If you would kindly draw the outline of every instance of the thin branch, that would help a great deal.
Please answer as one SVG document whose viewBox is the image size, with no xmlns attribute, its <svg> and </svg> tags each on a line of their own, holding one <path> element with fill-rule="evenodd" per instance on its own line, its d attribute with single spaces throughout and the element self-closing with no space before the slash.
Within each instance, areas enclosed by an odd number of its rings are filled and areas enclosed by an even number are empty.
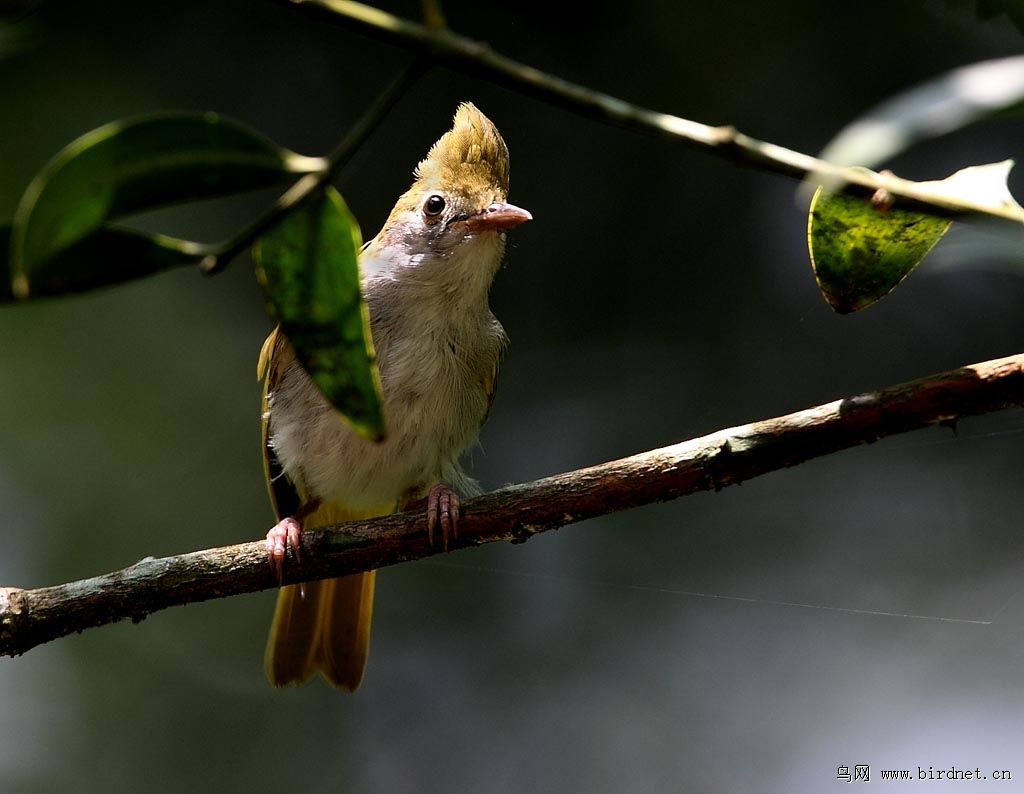
<svg viewBox="0 0 1024 794">
<path fill-rule="evenodd" d="M 717 155 L 735 163 L 799 179 L 827 183 L 832 190 L 869 198 L 881 189 L 901 199 L 900 207 L 949 218 L 984 216 L 1019 224 L 1024 222 L 1024 209 L 1016 204 L 984 203 L 940 194 L 928 186 L 893 175 L 843 167 L 747 135 L 730 126 L 713 126 L 644 108 L 547 73 L 497 53 L 487 44 L 461 36 L 449 30 L 414 22 L 353 0 L 280 0 L 355 31 L 418 53 L 422 57 L 599 121 L 639 131 L 656 134 Z"/>
<path fill-rule="evenodd" d="M 218 245 L 201 260 L 200 269 L 207 275 L 218 273 L 232 260 L 250 246 L 285 215 L 335 177 L 379 125 L 394 106 L 424 70 L 424 64 L 417 58 L 405 67 L 398 76 L 379 96 L 325 160 L 324 167 L 301 177 L 264 213 L 234 237 Z"/>
<path fill-rule="evenodd" d="M 597 516 L 730 485 L 841 450 L 919 428 L 1024 404 L 1024 353 L 1010 357 L 979 363 L 900 385 L 843 399 L 780 417 L 722 430 L 710 435 L 619 460 L 499 490 L 464 502 L 459 534 L 451 548 L 468 547 L 496 541 L 523 542 L 536 534 Z M 267 563 L 264 543 L 260 541 L 158 559 L 148 558 L 120 571 L 63 585 L 36 589 L 0 588 L 0 655 L 19 655 L 42 643 L 88 628 L 127 619 L 138 621 L 163 608 L 276 587 L 277 582 Z M 412 512 L 303 532 L 301 562 L 288 561 L 285 583 L 311 580 L 382 567 L 439 553 L 428 544 L 423 517 Z"/>
</svg>

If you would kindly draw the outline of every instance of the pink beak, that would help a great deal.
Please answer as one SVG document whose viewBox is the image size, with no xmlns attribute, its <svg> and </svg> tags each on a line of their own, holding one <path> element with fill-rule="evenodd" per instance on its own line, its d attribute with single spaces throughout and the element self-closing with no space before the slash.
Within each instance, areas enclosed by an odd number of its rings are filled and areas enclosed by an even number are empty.
<svg viewBox="0 0 1024 794">
<path fill-rule="evenodd" d="M 472 231 L 502 231 L 512 228 L 532 219 L 532 215 L 529 211 L 507 203 L 494 202 L 481 213 L 467 218 L 462 222 Z"/>
</svg>

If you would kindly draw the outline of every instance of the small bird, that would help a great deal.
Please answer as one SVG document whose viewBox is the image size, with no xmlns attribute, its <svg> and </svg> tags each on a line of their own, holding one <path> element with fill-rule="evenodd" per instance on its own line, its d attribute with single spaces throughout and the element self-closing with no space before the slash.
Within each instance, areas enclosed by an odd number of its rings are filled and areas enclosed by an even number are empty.
<svg viewBox="0 0 1024 794">
<path fill-rule="evenodd" d="M 428 535 L 439 529 L 445 546 L 457 530 L 460 497 L 480 492 L 460 466 L 459 458 L 474 442 L 493 400 L 498 365 L 508 342 L 505 332 L 489 308 L 488 291 L 504 255 L 505 231 L 533 218 L 528 211 L 507 203 L 509 152 L 495 125 L 470 102 L 459 105 L 452 128 L 437 141 L 415 171 L 415 182 L 399 199 L 380 232 L 360 251 L 360 275 L 380 377 L 386 438 L 378 444 L 359 435 L 319 393 L 279 327 L 268 336 L 259 355 L 258 374 L 264 381 L 263 417 L 264 461 L 271 497 L 279 522 L 267 534 L 268 561 L 280 572 L 289 545 L 297 549 L 302 524 L 310 528 L 387 514 L 425 501 Z M 375 575 L 373 571 L 335 579 L 281 587 L 265 653 L 265 671 L 273 685 L 301 684 L 317 671 L 332 685 L 351 692 L 360 685 L 368 653 Z"/>
</svg>

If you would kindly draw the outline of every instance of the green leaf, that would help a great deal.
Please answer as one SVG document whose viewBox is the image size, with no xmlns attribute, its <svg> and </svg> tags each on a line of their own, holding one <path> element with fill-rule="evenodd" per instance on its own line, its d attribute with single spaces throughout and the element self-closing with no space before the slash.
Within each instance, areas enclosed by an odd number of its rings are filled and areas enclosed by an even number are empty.
<svg viewBox="0 0 1024 794">
<path fill-rule="evenodd" d="M 860 198 L 830 192 L 819 186 L 811 202 L 808 225 L 808 245 L 816 280 L 825 298 L 835 311 L 842 314 L 853 312 L 872 304 L 892 291 L 936 244 L 951 224 L 950 220 L 894 208 L 877 207 Z"/>
<path fill-rule="evenodd" d="M 830 304 L 838 313 L 848 313 L 864 308 L 892 291 L 924 257 L 952 225 L 949 219 L 898 209 L 884 196 L 873 202 L 832 192 L 821 185 L 812 198 L 808 221 L 808 242 L 812 264 L 819 287 Z M 997 212 L 1002 209 L 1024 211 L 1009 191 L 1008 180 L 1014 161 L 1004 161 L 965 168 L 942 180 L 911 183 L 916 194 L 934 199 L 940 204 L 947 198 L 954 208 L 971 207 L 979 211 Z"/>
<path fill-rule="evenodd" d="M 358 256 L 361 245 L 359 227 L 338 192 L 329 186 L 291 212 L 258 240 L 252 251 L 257 274 L 268 302 L 268 309 L 295 350 L 296 355 L 323 394 L 360 433 L 375 441 L 384 436 L 379 379 L 369 330 L 368 313 L 360 292 Z"/>
<path fill-rule="evenodd" d="M 41 264 L 35 272 L 31 286 L 31 298 L 63 295 L 99 288 L 143 277 L 177 266 L 196 263 L 203 255 L 205 247 L 197 243 L 159 235 L 150 235 L 125 229 L 102 227 L 62 250 Z M 13 291 L 8 252 L 11 229 L 10 225 L 0 227 L 0 303 L 22 299 Z"/>
<path fill-rule="evenodd" d="M 316 170 L 324 165 L 320 159 L 303 157 L 279 147 L 247 127 L 211 113 L 201 114 L 178 113 L 114 122 L 86 134 L 63 149 L 29 184 L 16 212 L 10 242 L 12 283 L 15 294 L 22 298 L 35 291 L 33 285 L 40 265 L 113 219 L 173 203 L 214 197 L 276 185 L 298 174 Z M 84 285 L 94 276 L 98 284 L 110 282 L 101 272 L 68 274 L 70 280 Z"/>
</svg>

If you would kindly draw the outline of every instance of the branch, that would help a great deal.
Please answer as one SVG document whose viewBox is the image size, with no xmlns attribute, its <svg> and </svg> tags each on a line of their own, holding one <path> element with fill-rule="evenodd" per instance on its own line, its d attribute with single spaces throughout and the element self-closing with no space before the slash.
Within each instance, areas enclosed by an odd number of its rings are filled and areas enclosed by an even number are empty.
<svg viewBox="0 0 1024 794">
<path fill-rule="evenodd" d="M 643 132 L 654 133 L 722 157 L 735 163 L 802 180 L 827 183 L 832 192 L 842 192 L 868 199 L 881 189 L 902 200 L 899 207 L 954 219 L 981 216 L 1019 224 L 1024 222 L 1024 208 L 1013 204 L 983 203 L 940 194 L 924 184 L 886 174 L 838 166 L 808 155 L 750 137 L 731 126 L 712 126 L 636 106 L 623 100 L 557 77 L 499 54 L 486 43 L 472 40 L 435 25 L 420 24 L 353 0 L 281 0 L 347 28 L 412 51 L 425 58 L 563 108 L 588 118 Z"/>
<path fill-rule="evenodd" d="M 202 258 L 199 265 L 202 272 L 208 275 L 216 274 L 225 268 L 232 260 L 255 242 L 258 238 L 297 206 L 305 201 L 337 175 L 424 70 L 424 64 L 418 58 L 405 67 L 395 79 L 379 96 L 325 160 L 323 167 L 300 178 L 264 213 L 232 238 L 215 246 L 213 250 Z"/>
<path fill-rule="evenodd" d="M 520 485 L 509 486 L 465 502 L 454 549 L 498 541 L 523 542 L 536 534 L 597 516 L 730 485 L 833 452 L 930 425 L 951 423 L 960 418 L 1024 404 L 1024 353 L 966 367 L 782 416 L 728 429 L 657 450 Z M 147 558 L 123 570 L 86 580 L 32 590 L 0 587 L 0 654 L 14 656 L 61 636 L 126 619 L 138 622 L 159 609 L 276 587 L 278 583 L 268 565 L 262 540 L 159 559 Z M 290 560 L 284 577 L 287 584 L 383 567 L 436 554 L 441 550 L 429 546 L 421 514 L 405 513 L 302 533 L 301 562 Z"/>
</svg>

